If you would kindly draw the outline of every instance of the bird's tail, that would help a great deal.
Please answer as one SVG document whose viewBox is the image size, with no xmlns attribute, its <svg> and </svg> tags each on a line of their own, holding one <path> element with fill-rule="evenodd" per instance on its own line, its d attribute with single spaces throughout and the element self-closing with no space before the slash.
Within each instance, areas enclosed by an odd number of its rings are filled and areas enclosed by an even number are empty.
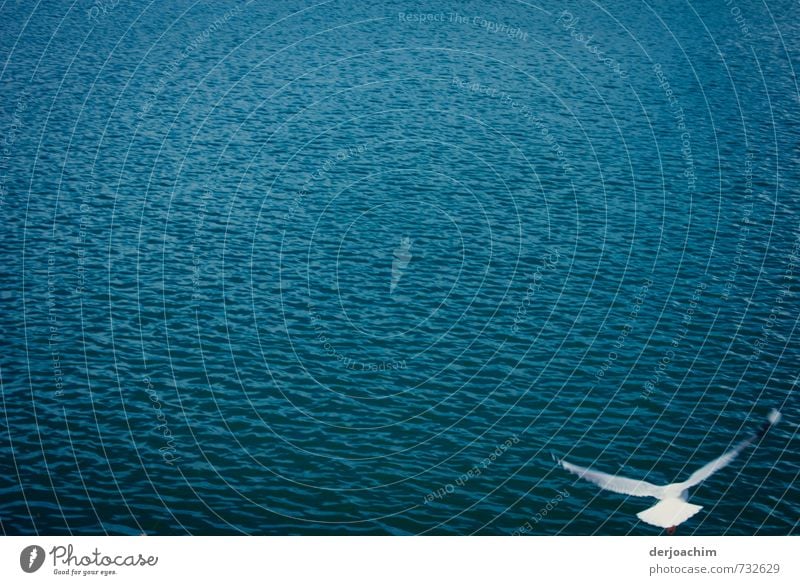
<svg viewBox="0 0 800 585">
<path fill-rule="evenodd" d="M 768 415 L 767 419 L 756 433 L 754 439 L 760 439 L 766 434 L 770 427 L 779 422 L 781 418 L 781 414 L 777 409 L 772 409 Z"/>
<path fill-rule="evenodd" d="M 678 525 L 692 517 L 702 509 L 702 506 L 690 504 L 679 498 L 672 498 L 660 501 L 659 503 L 637 514 L 640 520 L 649 524 L 664 528 L 669 528 Z"/>
</svg>

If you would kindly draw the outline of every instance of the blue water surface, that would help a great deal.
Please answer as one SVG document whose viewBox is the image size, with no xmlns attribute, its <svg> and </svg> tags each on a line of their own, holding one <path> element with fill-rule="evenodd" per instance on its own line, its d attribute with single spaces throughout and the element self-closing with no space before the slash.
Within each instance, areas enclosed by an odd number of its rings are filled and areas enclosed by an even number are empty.
<svg viewBox="0 0 800 585">
<path fill-rule="evenodd" d="M 660 534 L 634 515 L 654 502 L 602 491 L 557 467 L 550 456 L 663 484 L 683 477 L 754 431 L 771 407 L 785 416 L 760 442 L 691 493 L 703 511 L 678 529 L 681 534 L 797 534 L 800 512 L 798 420 L 800 249 L 800 19 L 795 1 L 522 2 L 188 1 L 61 0 L 0 4 L 0 273 L 0 529 L 5 534 Z"/>
</svg>

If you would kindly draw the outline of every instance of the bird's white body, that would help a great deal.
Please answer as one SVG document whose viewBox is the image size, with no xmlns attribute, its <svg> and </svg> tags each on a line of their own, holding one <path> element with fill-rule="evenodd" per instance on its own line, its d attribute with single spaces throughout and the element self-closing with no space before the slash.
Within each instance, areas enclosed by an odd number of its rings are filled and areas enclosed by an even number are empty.
<svg viewBox="0 0 800 585">
<path fill-rule="evenodd" d="M 663 528 L 672 528 L 689 519 L 700 511 L 703 507 L 688 503 L 688 489 L 697 485 L 728 464 L 746 447 L 755 440 L 763 436 L 770 427 L 779 421 L 780 413 L 774 409 L 767 417 L 767 421 L 755 435 L 741 442 L 731 450 L 697 470 L 686 481 L 659 486 L 645 481 L 616 476 L 575 465 L 559 459 L 558 464 L 568 471 L 609 491 L 639 497 L 652 497 L 660 500 L 657 504 L 637 514 L 641 521 Z"/>
<path fill-rule="evenodd" d="M 637 517 L 641 520 L 649 524 L 664 528 L 670 528 L 678 525 L 684 522 L 702 510 L 702 506 L 690 504 L 683 498 L 669 498 L 660 501 L 656 505 L 641 512 L 637 513 Z"/>
</svg>

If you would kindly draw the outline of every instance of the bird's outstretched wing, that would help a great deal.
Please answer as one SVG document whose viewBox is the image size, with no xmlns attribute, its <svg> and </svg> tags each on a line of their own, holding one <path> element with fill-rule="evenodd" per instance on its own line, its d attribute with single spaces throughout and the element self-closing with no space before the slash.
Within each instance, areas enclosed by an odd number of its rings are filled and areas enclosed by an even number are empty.
<svg viewBox="0 0 800 585">
<path fill-rule="evenodd" d="M 684 482 L 682 482 L 685 487 L 692 487 L 702 482 L 713 474 L 726 466 L 737 457 L 742 450 L 750 444 L 751 440 L 747 440 L 742 442 L 738 445 L 718 458 L 708 463 L 696 471 Z"/>
<path fill-rule="evenodd" d="M 635 480 L 605 473 L 574 465 L 563 460 L 558 460 L 558 464 L 568 471 L 607 490 L 632 496 L 661 498 L 663 494 L 663 487 L 652 484 L 642 480 Z"/>
<path fill-rule="evenodd" d="M 777 410 L 772 410 L 764 423 L 755 434 L 741 442 L 732 449 L 716 459 L 708 463 L 693 473 L 682 485 L 688 488 L 697 485 L 730 463 L 749 445 L 756 440 L 761 438 L 773 424 L 777 423 L 781 415 Z"/>
</svg>

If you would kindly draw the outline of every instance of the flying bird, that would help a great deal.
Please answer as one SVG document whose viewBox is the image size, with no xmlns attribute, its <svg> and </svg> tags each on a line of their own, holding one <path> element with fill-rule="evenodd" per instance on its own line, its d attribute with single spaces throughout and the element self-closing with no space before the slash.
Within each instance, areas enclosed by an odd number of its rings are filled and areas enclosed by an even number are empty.
<svg viewBox="0 0 800 585">
<path fill-rule="evenodd" d="M 661 486 L 644 481 L 609 474 L 575 465 L 556 458 L 557 463 L 566 470 L 609 491 L 639 497 L 652 497 L 660 500 L 657 504 L 636 514 L 639 519 L 649 524 L 667 529 L 669 533 L 673 533 L 676 527 L 699 512 L 703 507 L 688 503 L 688 490 L 704 481 L 713 474 L 731 463 L 748 445 L 764 436 L 770 427 L 778 422 L 782 416 L 774 408 L 758 431 L 721 456 L 705 465 L 693 473 L 684 481 Z"/>
</svg>

